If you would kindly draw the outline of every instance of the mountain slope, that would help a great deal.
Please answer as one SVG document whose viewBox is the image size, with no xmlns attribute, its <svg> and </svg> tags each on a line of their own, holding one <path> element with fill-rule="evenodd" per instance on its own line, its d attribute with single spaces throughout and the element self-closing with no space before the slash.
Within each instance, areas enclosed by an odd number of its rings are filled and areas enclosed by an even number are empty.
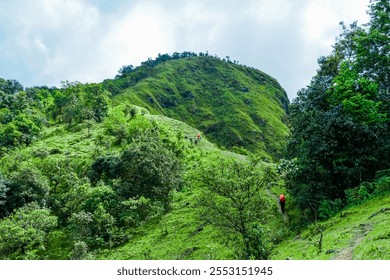
<svg viewBox="0 0 390 280">
<path fill-rule="evenodd" d="M 207 56 L 199 56 L 161 62 L 151 67 L 142 66 L 113 82 L 126 86 L 120 95 L 114 96 L 114 104 L 120 104 L 126 101 L 147 108 L 153 114 L 162 114 L 184 122 L 199 129 L 213 142 L 222 147 L 228 148 L 239 147 L 238 151 L 245 153 L 245 149 L 252 152 L 257 152 L 265 158 L 281 155 L 288 132 L 286 124 L 286 114 L 289 102 L 285 92 L 279 85 L 276 80 L 258 70 Z"/>
</svg>

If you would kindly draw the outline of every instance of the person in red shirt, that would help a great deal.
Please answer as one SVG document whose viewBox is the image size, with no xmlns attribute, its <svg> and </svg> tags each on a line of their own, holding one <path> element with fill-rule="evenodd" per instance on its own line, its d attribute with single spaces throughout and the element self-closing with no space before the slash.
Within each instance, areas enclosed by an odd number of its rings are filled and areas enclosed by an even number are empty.
<svg viewBox="0 0 390 280">
<path fill-rule="evenodd" d="M 285 212 L 285 203 L 286 199 L 284 195 L 285 194 L 280 194 L 279 199 L 279 203 L 281 207 L 282 213 L 283 215 Z"/>
</svg>

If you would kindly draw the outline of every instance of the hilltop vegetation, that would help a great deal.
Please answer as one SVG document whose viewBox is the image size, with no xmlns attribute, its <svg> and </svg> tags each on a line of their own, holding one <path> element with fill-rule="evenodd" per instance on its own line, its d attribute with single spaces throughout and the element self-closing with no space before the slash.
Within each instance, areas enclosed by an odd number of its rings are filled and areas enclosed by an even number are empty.
<svg viewBox="0 0 390 280">
<path fill-rule="evenodd" d="M 120 76 L 115 81 L 105 81 L 106 88 L 111 88 L 115 86 L 125 88 L 124 93 L 116 96 L 113 100 L 113 104 L 120 104 L 126 101 L 147 108 L 151 113 L 165 115 L 184 122 L 201 130 L 213 142 L 224 148 L 231 149 L 243 153 L 247 151 L 260 153 L 265 159 L 271 160 L 269 156 L 281 156 L 288 131 L 286 124 L 286 114 L 289 102 L 286 93 L 274 79 L 258 70 L 238 65 L 230 61 L 224 61 L 206 54 L 183 53 L 185 54 L 162 55 L 155 60 L 149 60 L 136 69 L 125 67 Z"/>
<path fill-rule="evenodd" d="M 17 81 L 0 79 L 0 259 L 316 259 L 339 258 L 352 259 L 389 259 L 389 226 L 388 222 L 390 181 L 389 23 L 390 5 L 387 1 L 377 0 L 370 3 L 370 24 L 345 26 L 330 55 L 319 59 L 319 69 L 309 85 L 298 93 L 297 99 L 290 105 L 285 93 L 276 80 L 258 70 L 203 53 L 195 54 L 190 52 L 160 55 L 155 59 L 149 59 L 137 67 L 123 66 L 115 78 L 92 84 L 65 81 L 60 88 L 37 87 L 25 88 Z M 276 196 L 284 192 L 287 198 L 286 215 L 281 215 Z"/>
</svg>

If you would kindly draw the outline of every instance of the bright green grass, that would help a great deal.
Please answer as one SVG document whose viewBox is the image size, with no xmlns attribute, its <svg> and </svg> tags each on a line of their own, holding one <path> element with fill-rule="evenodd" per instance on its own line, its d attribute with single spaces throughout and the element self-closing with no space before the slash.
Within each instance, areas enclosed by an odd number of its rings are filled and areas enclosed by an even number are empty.
<svg viewBox="0 0 390 280">
<path fill-rule="evenodd" d="M 172 260 L 181 259 L 230 259 L 234 258 L 234 252 L 232 248 L 228 248 L 224 242 L 224 237 L 220 231 L 209 225 L 204 225 L 200 218 L 196 203 L 197 191 L 187 191 L 185 192 L 175 193 L 171 211 L 164 216 L 147 221 L 142 226 L 131 232 L 132 236 L 129 242 L 122 246 L 109 251 L 102 252 L 99 258 L 104 259 L 168 259 Z"/>
<path fill-rule="evenodd" d="M 320 237 L 313 225 L 294 238 L 285 241 L 280 244 L 273 250 L 272 259 L 342 259 L 390 259 L 390 221 L 389 217 L 390 211 L 379 212 L 381 209 L 390 208 L 390 195 L 388 194 L 368 201 L 362 205 L 349 208 L 327 221 L 320 223 L 320 226 L 324 228 L 324 235 L 322 252 L 318 252 L 317 243 Z M 379 214 L 370 218 L 374 213 Z"/>
</svg>

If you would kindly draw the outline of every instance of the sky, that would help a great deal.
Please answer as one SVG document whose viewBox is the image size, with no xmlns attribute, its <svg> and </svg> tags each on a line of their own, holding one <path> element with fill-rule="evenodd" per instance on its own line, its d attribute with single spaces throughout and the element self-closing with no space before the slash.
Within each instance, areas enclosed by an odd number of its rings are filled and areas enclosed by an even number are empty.
<svg viewBox="0 0 390 280">
<path fill-rule="evenodd" d="M 329 54 L 335 41 L 341 30 L 339 21 L 349 24 L 355 21 L 362 25 L 370 20 L 366 12 L 370 0 L 192 0 L 32 0 L 0 0 L 0 78 L 18 80 L 24 87 L 39 86 L 59 86 L 61 81 L 98 82 L 114 77 L 123 65 L 138 65 L 149 58 L 154 58 L 159 54 L 188 51 L 197 52 L 205 52 L 223 58 L 227 56 L 243 65 L 254 67 L 277 79 L 292 101 L 299 89 L 306 87 L 318 68 L 317 59 L 321 56 Z"/>
</svg>

